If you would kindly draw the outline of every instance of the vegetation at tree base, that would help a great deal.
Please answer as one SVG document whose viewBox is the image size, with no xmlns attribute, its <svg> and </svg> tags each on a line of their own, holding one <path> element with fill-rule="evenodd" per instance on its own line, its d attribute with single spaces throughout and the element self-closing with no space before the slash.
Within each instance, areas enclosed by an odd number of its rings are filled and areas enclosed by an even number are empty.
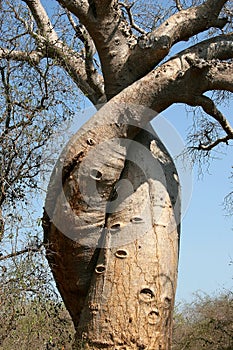
<svg viewBox="0 0 233 350">
<path fill-rule="evenodd" d="M 199 293 L 192 303 L 182 305 L 181 310 L 175 314 L 173 329 L 173 350 L 197 350 L 201 349 L 212 350 L 231 350 L 233 347 L 233 293 L 229 291 L 215 297 L 206 296 Z"/>
<path fill-rule="evenodd" d="M 47 295 L 44 293 L 34 294 L 32 299 L 26 298 L 26 289 L 24 291 L 12 282 L 4 280 L 1 286 L 0 350 L 10 350 L 18 348 L 22 350 L 32 349 L 33 350 L 71 350 L 74 336 L 74 330 L 72 321 L 64 305 L 56 295 Z M 173 326 L 173 340 L 172 350 L 198 350 L 202 349 L 211 350 L 232 350 L 233 346 L 233 297 L 232 292 L 226 292 L 214 297 L 208 296 L 198 293 L 191 303 L 181 303 L 175 312 Z M 30 283 L 33 286 L 32 280 Z"/>
<path fill-rule="evenodd" d="M 48 267 L 45 260 L 43 251 L 35 253 L 29 252 L 19 257 L 14 258 L 12 262 L 1 268 L 0 293 L 0 349 L 4 350 L 23 349 L 48 350 L 52 349 L 61 350 L 70 350 L 72 346 L 74 331 L 71 319 L 65 307 L 57 293 L 51 276 L 48 272 Z"/>
<path fill-rule="evenodd" d="M 194 109 L 195 115 L 188 149 L 194 160 L 198 158 L 202 161 L 210 158 L 214 151 L 227 147 L 233 138 L 233 129 L 228 118 L 220 111 L 221 105 L 233 91 L 233 38 L 232 29 L 233 5 L 231 0 L 184 0 L 154 1 L 78 0 L 1 0 L 0 5 L 0 109 L 1 113 L 0 122 L 0 227 L 2 283 L 3 298 L 3 318 L 7 320 L 3 326 L 1 335 L 5 346 L 13 346 L 10 339 L 16 339 L 16 329 L 22 336 L 22 346 L 29 346 L 39 333 L 35 329 L 45 324 L 50 312 L 54 323 L 37 338 L 46 347 L 64 347 L 63 336 L 69 341 L 71 332 L 69 320 L 62 335 L 55 316 L 66 319 L 65 312 L 51 284 L 51 293 L 45 292 L 51 281 L 42 257 L 44 249 L 58 289 L 75 327 L 76 350 L 84 345 L 86 349 L 171 350 L 172 319 L 175 297 L 179 248 L 180 220 L 180 187 L 177 171 L 170 155 L 149 124 L 156 115 L 176 103 L 182 103 Z M 49 184 L 43 220 L 44 240 L 42 239 L 38 208 L 35 198 L 41 192 L 40 181 L 54 166 L 53 155 L 48 153 L 48 144 L 79 107 L 81 94 L 99 109 L 88 123 L 75 135 L 56 163 Z M 186 329 L 178 338 L 186 346 L 209 346 L 212 340 L 208 336 L 194 344 L 183 315 L 179 320 Z M 200 314 L 200 319 L 189 318 L 189 326 L 198 333 L 200 329 L 195 325 L 204 322 Z M 232 209 L 232 192 L 226 199 L 226 207 Z M 220 325 L 214 322 L 208 324 L 209 330 Z M 203 308 L 207 310 L 207 304 L 202 302 Z"/>
</svg>

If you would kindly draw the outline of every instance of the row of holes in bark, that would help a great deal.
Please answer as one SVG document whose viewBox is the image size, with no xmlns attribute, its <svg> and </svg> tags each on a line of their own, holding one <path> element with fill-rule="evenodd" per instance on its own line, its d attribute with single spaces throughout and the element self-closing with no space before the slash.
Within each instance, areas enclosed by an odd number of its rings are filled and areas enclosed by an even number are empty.
<svg viewBox="0 0 233 350">
<path fill-rule="evenodd" d="M 149 288 L 144 288 L 140 290 L 139 297 L 142 301 L 146 302 L 150 302 L 154 300 L 155 298 L 155 293 Z M 169 297 L 165 297 L 164 300 L 164 305 L 167 309 L 169 307 L 171 303 L 171 299 Z"/>
<path fill-rule="evenodd" d="M 100 181 L 102 177 L 102 173 L 97 169 L 92 169 L 90 175 L 90 177 L 97 181 Z M 173 176 L 175 180 L 176 181 L 178 182 L 179 180 L 178 175 L 175 173 L 173 173 Z"/>
<path fill-rule="evenodd" d="M 121 226 L 121 224 L 120 223 L 116 223 L 114 224 L 110 227 L 111 232 L 112 231 L 116 231 L 120 230 Z M 130 220 L 132 222 L 130 223 L 137 224 L 143 223 L 143 219 L 139 217 L 135 217 Z"/>
<path fill-rule="evenodd" d="M 139 294 L 141 299 L 142 300 L 146 302 L 151 301 L 153 300 L 155 296 L 153 292 L 153 291 L 148 288 L 143 288 L 140 292 Z M 149 314 L 148 313 L 149 322 L 152 323 L 156 323 L 159 316 L 159 312 L 156 308 L 155 310 L 151 310 Z M 91 178 L 92 178 L 97 181 L 100 181 L 102 177 L 102 173 L 98 170 L 96 169 L 92 169 L 90 174 Z M 128 252 L 126 250 L 120 249 L 114 254 L 119 258 L 125 258 L 128 256 Z M 97 274 L 102 274 L 106 269 L 104 265 L 101 264 L 97 266 L 95 270 Z M 137 223 L 141 223 L 144 221 L 139 217 L 135 217 L 131 219 L 131 222 L 135 224 Z M 120 223 L 117 223 L 111 226 L 111 230 L 119 230 L 120 228 Z M 92 146 L 96 143 L 90 137 L 87 141 L 88 145 Z M 170 299 L 166 298 L 167 302 L 169 301 L 169 305 L 170 303 Z M 175 178 L 175 173 L 174 176 Z"/>
<path fill-rule="evenodd" d="M 118 249 L 115 254 L 116 257 L 122 259 L 126 258 L 128 257 L 128 253 L 127 250 L 122 249 Z M 96 266 L 95 271 L 97 274 L 101 274 L 105 272 L 106 269 L 104 265 L 102 264 L 100 264 Z"/>
<path fill-rule="evenodd" d="M 155 299 L 155 295 L 153 291 L 149 288 L 144 288 L 140 290 L 139 294 L 139 298 L 144 302 L 151 302 Z M 102 274 L 106 269 L 104 265 L 100 264 L 99 266 L 98 264 L 95 270 L 97 274 Z M 123 250 L 119 250 L 116 252 L 116 256 L 123 258 L 127 256 L 128 255 L 127 251 Z M 164 303 L 166 307 L 168 307 L 170 306 L 171 300 L 170 298 L 166 297 L 165 296 Z"/>
<path fill-rule="evenodd" d="M 145 301 L 147 302 L 150 301 L 155 298 L 155 296 L 153 292 L 150 288 L 143 288 L 139 293 L 139 297 Z M 155 324 L 158 322 L 160 314 L 158 309 L 155 306 L 148 314 L 148 322 L 151 324 Z M 101 273 L 105 271 L 105 269 L 104 265 L 98 265 L 97 268 L 98 273 Z M 165 303 L 168 307 L 168 303 L 170 306 L 171 300 L 170 298 L 165 298 Z M 92 311 L 96 313 L 98 311 L 98 307 L 97 306 L 95 307 L 92 306 Z M 133 319 L 131 318 L 129 318 L 129 323 L 132 323 Z"/>
</svg>

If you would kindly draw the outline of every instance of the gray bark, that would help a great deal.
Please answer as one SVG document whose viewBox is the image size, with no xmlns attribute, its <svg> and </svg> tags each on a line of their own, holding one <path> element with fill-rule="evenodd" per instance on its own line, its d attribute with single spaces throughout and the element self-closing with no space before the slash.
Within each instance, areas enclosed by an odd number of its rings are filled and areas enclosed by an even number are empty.
<svg viewBox="0 0 233 350">
<path fill-rule="evenodd" d="M 46 209 L 53 221 L 46 229 L 47 237 L 51 242 L 48 257 L 62 295 L 66 297 L 65 301 L 70 311 L 77 328 L 76 341 L 77 350 L 83 343 L 85 349 L 97 349 L 101 348 L 116 349 L 120 348 L 131 349 L 169 349 L 171 342 L 171 328 L 176 286 L 178 253 L 180 214 L 180 204 L 178 176 L 170 155 L 150 128 L 150 132 L 142 129 L 132 141 L 128 139 L 122 141 L 123 148 L 119 143 L 122 135 L 118 135 L 117 144 L 108 150 L 107 146 L 103 150 L 104 156 L 97 146 L 97 136 L 92 135 L 95 151 L 91 150 L 86 156 L 82 155 L 82 160 L 66 176 L 64 184 L 64 193 L 72 211 L 66 210 L 59 199 L 64 196 L 57 192 L 59 179 L 55 177 L 49 190 Z M 93 167 L 102 174 L 101 180 L 97 180 L 99 193 L 95 193 L 93 189 L 97 184 L 91 186 L 90 174 Z M 72 147 L 84 147 L 79 132 Z M 80 189 L 83 185 L 85 196 L 90 189 L 89 197 L 84 202 Z M 79 174 L 83 163 L 85 170 L 89 170 L 86 178 Z M 112 193 L 113 184 L 117 195 Z M 126 141 L 126 151 L 123 143 Z"/>
</svg>

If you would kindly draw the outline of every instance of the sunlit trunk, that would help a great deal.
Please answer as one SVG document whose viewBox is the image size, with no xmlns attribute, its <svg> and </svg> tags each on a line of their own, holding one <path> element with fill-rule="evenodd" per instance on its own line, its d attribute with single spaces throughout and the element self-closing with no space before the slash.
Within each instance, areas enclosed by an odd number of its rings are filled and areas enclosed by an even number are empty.
<svg viewBox="0 0 233 350">
<path fill-rule="evenodd" d="M 47 253 L 59 289 L 76 327 L 75 349 L 151 349 L 170 349 L 171 343 L 172 316 L 176 289 L 179 236 L 180 204 L 178 176 L 172 159 L 150 127 L 149 130 L 141 130 L 128 145 L 123 170 L 112 188 L 103 218 L 99 215 L 99 222 L 96 222 L 96 231 L 83 230 L 78 243 L 73 242 L 53 226 L 48 233 L 49 248 Z M 70 204 L 77 211 L 77 204 L 84 206 L 88 204 L 80 201 L 80 192 L 74 203 L 75 193 L 71 194 L 76 187 L 77 179 L 74 172 L 64 184 L 64 192 L 67 198 L 73 198 Z M 62 206 L 57 211 L 64 229 L 72 226 L 75 222 L 67 222 Z M 97 185 L 102 173 L 97 170 L 92 175 Z M 98 157 L 103 157 L 103 153 L 96 151 L 95 156 L 98 164 Z M 115 177 L 111 172 L 111 167 L 108 167 L 108 178 Z M 105 189 L 99 185 L 100 197 Z M 96 234 L 96 247 L 92 244 Z M 102 159 L 101 162 L 108 162 L 110 159 Z M 85 231 L 92 239 L 85 237 Z M 99 198 L 99 206 L 103 204 Z M 88 182 L 85 187 L 88 192 Z"/>
</svg>

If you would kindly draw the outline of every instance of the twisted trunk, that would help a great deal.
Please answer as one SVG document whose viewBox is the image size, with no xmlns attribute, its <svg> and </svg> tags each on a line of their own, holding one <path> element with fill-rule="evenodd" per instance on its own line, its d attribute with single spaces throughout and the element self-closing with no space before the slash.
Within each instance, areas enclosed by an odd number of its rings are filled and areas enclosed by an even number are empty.
<svg viewBox="0 0 233 350">
<path fill-rule="evenodd" d="M 170 156 L 150 126 L 143 128 L 139 120 L 147 121 L 153 117 L 148 111 L 125 107 L 113 111 L 110 117 L 108 108 L 100 110 L 77 134 L 64 152 L 58 162 L 51 180 L 47 198 L 46 209 L 47 213 L 44 219 L 45 237 L 48 244 L 47 255 L 59 289 L 76 327 L 75 349 L 169 349 L 171 345 L 171 326 L 176 286 L 178 253 L 180 208 L 179 187 L 177 172 Z M 123 110 L 128 116 L 122 115 Z"/>
</svg>

